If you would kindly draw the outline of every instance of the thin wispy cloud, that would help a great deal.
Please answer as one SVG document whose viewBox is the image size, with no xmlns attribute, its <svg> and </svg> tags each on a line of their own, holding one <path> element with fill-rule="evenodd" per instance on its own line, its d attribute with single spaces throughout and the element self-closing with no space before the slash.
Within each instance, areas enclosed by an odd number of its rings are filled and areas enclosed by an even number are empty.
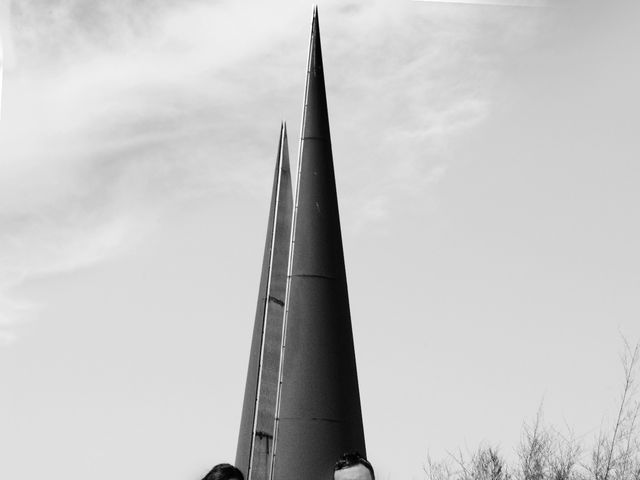
<svg viewBox="0 0 640 480">
<path fill-rule="evenodd" d="M 337 80 L 333 80 L 334 72 L 327 67 L 327 85 L 334 90 L 329 99 L 334 146 L 338 160 L 343 138 L 349 154 L 343 161 L 351 161 L 351 174 L 340 179 L 338 187 L 344 184 L 347 223 L 364 227 L 376 222 L 381 229 L 395 209 L 404 210 L 406 205 L 426 205 L 433 185 L 443 180 L 446 175 L 432 173 L 445 171 L 450 158 L 450 146 L 461 135 L 479 125 L 491 115 L 497 85 L 502 79 L 504 62 L 537 33 L 540 19 L 538 11 L 527 9 L 431 9 L 417 2 L 393 3 L 382 2 L 370 10 L 364 6 L 347 22 L 335 40 L 324 35 L 325 43 L 332 42 L 328 55 L 335 56 L 337 49 L 343 62 Z M 357 21 L 367 26 L 372 32 L 354 38 L 349 36 L 348 29 L 358 30 Z M 337 90 L 341 103 L 334 103 Z M 376 14 L 369 18 L 368 14 L 375 10 Z"/>
<path fill-rule="evenodd" d="M 152 15 L 143 8 L 124 8 L 122 18 L 115 13 L 117 6 L 104 13 L 105 22 L 95 26 L 103 37 L 96 39 L 86 30 L 86 13 L 78 9 L 79 2 L 60 2 L 50 9 L 41 9 L 37 2 L 23 2 L 12 11 L 22 27 L 16 39 L 17 66 L 6 79 L 4 118 L 0 128 L 0 272 L 0 299 L 2 343 L 8 344 L 17 338 L 14 329 L 34 308 L 27 301 L 17 301 L 11 292 L 28 280 L 89 266 L 111 257 L 152 228 L 157 217 L 176 200 L 227 183 L 232 162 L 217 162 L 206 157 L 223 157 L 225 149 L 207 142 L 213 129 L 223 138 L 235 122 L 220 115 L 230 88 L 211 89 L 221 68 L 227 68 L 252 52 L 246 44 L 235 58 L 223 52 L 224 20 L 215 9 L 197 3 L 179 12 L 167 5 Z M 133 25 L 149 14 L 153 22 L 149 28 L 135 34 Z M 213 34 L 202 17 L 218 27 Z M 243 155 L 241 147 L 236 149 L 236 155 Z"/>
<path fill-rule="evenodd" d="M 28 301 L 17 306 L 13 292 L 34 277 L 63 273 L 99 263 L 128 248 L 154 228 L 164 212 L 200 198 L 268 191 L 279 121 L 286 112 L 293 131 L 298 120 L 308 33 L 309 8 L 284 1 L 274 3 L 146 2 L 127 1 L 88 6 L 80 0 L 66 0 L 52 4 L 38 0 L 9 4 L 5 1 L 5 12 L 11 11 L 12 28 L 12 69 L 5 73 L 3 119 L 0 123 L 0 274 L 0 308 L 4 316 L 5 339 L 16 338 L 8 326 L 28 314 Z M 421 193 L 444 175 L 448 141 L 482 121 L 490 113 L 491 99 L 487 91 L 499 67 L 498 51 L 522 33 L 522 25 L 503 25 L 505 17 L 487 20 L 469 12 L 446 16 L 421 14 L 416 3 L 378 2 L 326 2 L 321 11 L 329 103 L 338 166 L 348 209 L 364 221 L 382 222 L 399 195 Z M 483 29 L 489 20 L 503 28 L 499 35 L 487 36 Z M 361 184 L 363 168 L 368 170 L 366 185 Z"/>
</svg>

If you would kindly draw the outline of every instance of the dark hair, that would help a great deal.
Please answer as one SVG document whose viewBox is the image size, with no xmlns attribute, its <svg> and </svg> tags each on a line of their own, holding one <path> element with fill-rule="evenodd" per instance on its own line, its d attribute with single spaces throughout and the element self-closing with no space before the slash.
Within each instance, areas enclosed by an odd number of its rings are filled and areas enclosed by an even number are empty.
<svg viewBox="0 0 640 480">
<path fill-rule="evenodd" d="M 244 480 L 244 477 L 241 471 L 236 467 L 230 464 L 226 463 L 222 463 L 213 467 L 213 469 L 201 480 Z"/>
<path fill-rule="evenodd" d="M 334 473 L 340 470 L 358 465 L 362 465 L 368 469 L 371 474 L 372 480 L 375 480 L 374 470 L 370 462 L 358 452 L 349 452 L 343 454 L 335 464 L 334 469 Z"/>
</svg>

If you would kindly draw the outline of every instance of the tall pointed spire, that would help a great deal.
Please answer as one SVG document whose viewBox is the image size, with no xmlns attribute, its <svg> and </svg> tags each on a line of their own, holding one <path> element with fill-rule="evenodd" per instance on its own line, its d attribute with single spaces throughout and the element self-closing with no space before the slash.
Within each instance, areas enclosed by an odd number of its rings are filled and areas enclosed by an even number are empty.
<svg viewBox="0 0 640 480">
<path fill-rule="evenodd" d="M 245 474 L 247 480 L 267 480 L 272 461 L 271 460 L 282 336 L 282 328 L 290 238 L 291 219 L 293 203 L 286 126 L 283 122 L 281 128 L 279 146 L 274 177 L 259 293 L 250 356 L 236 458 L 236 464 Z"/>
<path fill-rule="evenodd" d="M 273 460 L 271 480 L 317 480 L 331 478 L 333 464 L 343 452 L 356 450 L 366 455 L 341 234 L 329 126 L 317 9 L 314 10 L 307 74 L 295 203 L 284 321 L 283 350 L 281 361 Z"/>
</svg>

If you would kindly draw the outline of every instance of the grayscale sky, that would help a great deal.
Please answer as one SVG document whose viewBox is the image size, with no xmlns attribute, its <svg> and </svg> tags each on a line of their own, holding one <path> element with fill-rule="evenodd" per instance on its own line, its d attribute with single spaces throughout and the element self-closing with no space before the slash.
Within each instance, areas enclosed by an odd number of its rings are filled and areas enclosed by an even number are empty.
<svg viewBox="0 0 640 480">
<path fill-rule="evenodd" d="M 513 459 L 523 421 L 532 419 L 542 402 L 547 422 L 589 441 L 614 413 L 621 382 L 621 333 L 633 341 L 640 338 L 640 142 L 638 132 L 640 69 L 640 6 L 637 0 L 550 0 L 541 8 L 384 0 L 326 0 L 319 7 L 329 107 L 368 454 L 383 479 L 421 478 L 428 452 L 436 458 L 488 442 Z M 0 479 L 17 480 L 38 478 L 196 480 L 214 464 L 234 457 L 280 121 L 288 120 L 292 158 L 296 153 L 312 7 L 301 1 L 87 0 L 4 0 L 0 12 L 4 71 L 0 136 Z"/>
</svg>

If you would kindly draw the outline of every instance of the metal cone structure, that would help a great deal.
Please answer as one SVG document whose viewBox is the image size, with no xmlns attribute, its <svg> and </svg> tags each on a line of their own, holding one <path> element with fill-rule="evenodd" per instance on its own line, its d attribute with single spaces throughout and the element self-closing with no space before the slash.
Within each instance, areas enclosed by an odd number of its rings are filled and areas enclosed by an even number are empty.
<svg viewBox="0 0 640 480">
<path fill-rule="evenodd" d="M 277 480 L 310 480 L 331 478 L 332 466 L 342 453 L 355 450 L 366 455 L 350 314 L 332 154 L 317 10 L 314 10 L 307 74 L 295 203 L 284 322 L 283 349 L 280 374 L 281 384 L 278 394 L 272 477 Z"/>
<path fill-rule="evenodd" d="M 241 421 L 236 458 L 236 465 L 246 474 L 247 478 L 262 479 L 268 478 L 272 460 L 272 447 L 275 423 L 277 391 L 279 383 L 279 371 L 283 329 L 283 320 L 293 203 L 286 126 L 282 123 L 274 178 L 261 277 Z"/>
<path fill-rule="evenodd" d="M 285 299 L 280 338 L 270 330 L 277 323 L 276 316 L 263 318 L 257 315 L 237 458 L 238 467 L 246 474 L 247 480 L 324 480 L 331 478 L 334 463 L 344 452 L 357 451 L 366 455 L 356 366 L 330 137 L 317 9 L 314 10 L 305 92 L 296 195 L 289 243 L 271 251 L 289 251 Z M 271 285 L 282 286 L 279 272 L 272 266 L 266 275 L 272 277 Z M 277 356 L 279 361 L 275 393 L 273 389 L 273 361 Z M 268 425 L 268 417 L 273 411 L 272 429 L 259 425 L 262 417 Z M 275 354 L 271 348 L 276 340 L 280 340 L 280 355 Z M 255 413 L 253 428 L 247 427 L 251 411 Z M 279 240 L 277 227 L 275 234 L 270 231 L 268 235 L 275 242 Z M 257 362 L 259 348 L 262 344 L 262 362 Z M 270 458 L 270 465 L 264 469 L 262 461 Z M 269 356 L 264 355 L 264 345 L 269 345 Z M 279 219 L 273 218 L 269 223 L 277 226 Z M 258 364 L 258 374 L 252 369 Z M 277 201 L 274 210 L 280 211 Z"/>
</svg>

